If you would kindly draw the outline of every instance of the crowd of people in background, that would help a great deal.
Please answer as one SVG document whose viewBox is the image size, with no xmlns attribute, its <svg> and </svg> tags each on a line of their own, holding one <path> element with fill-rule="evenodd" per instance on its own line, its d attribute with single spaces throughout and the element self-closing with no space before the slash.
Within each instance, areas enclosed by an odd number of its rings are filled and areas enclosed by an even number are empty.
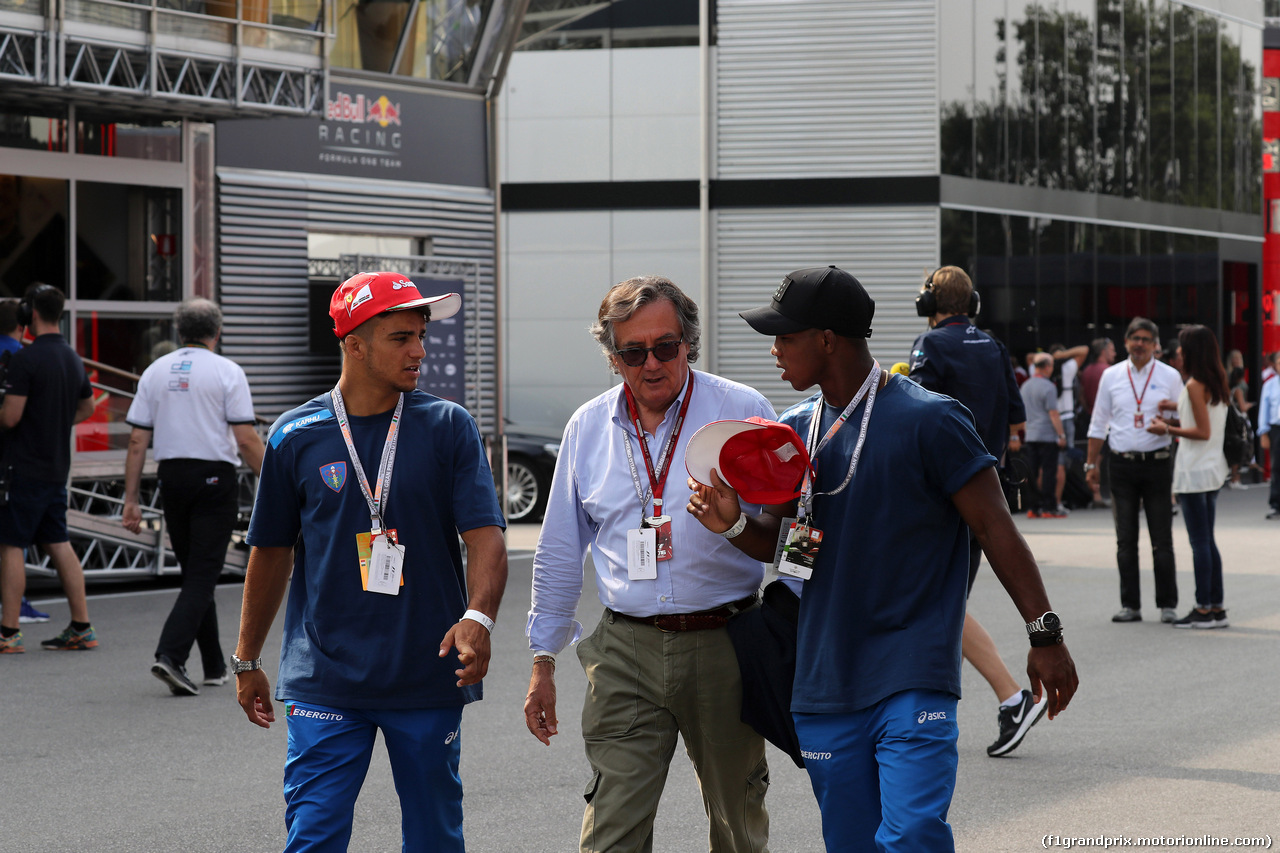
<svg viewBox="0 0 1280 853">
<path fill-rule="evenodd" d="M 693 369 L 701 340 L 697 305 L 668 279 L 644 275 L 614 286 L 604 298 L 592 332 L 621 384 L 582 405 L 567 428 L 533 565 L 532 606 L 526 628 L 532 659 L 525 725 L 545 745 L 557 735 L 556 656 L 573 645 L 588 679 L 582 731 L 590 771 L 580 850 L 651 849 L 654 820 L 677 739 L 682 740 L 700 778 L 712 850 L 765 849 L 768 839 L 766 733 L 745 715 L 761 674 L 749 671 L 730 621 L 788 609 L 790 665 L 779 710 L 789 755 L 808 770 L 829 850 L 888 848 L 954 849 L 946 817 L 956 779 L 959 660 L 970 660 L 999 700 L 994 758 L 1013 751 L 1042 716 L 1052 719 L 1069 704 L 1079 680 L 1030 548 L 1011 519 L 1007 475 L 1021 459 L 1028 520 L 1065 518 L 1071 508 L 1110 508 L 1115 525 L 1121 607 L 1112 622 L 1142 622 L 1138 515 L 1146 514 L 1160 623 L 1208 630 L 1229 626 L 1215 520 L 1218 492 L 1270 477 L 1268 519 L 1280 519 L 1280 464 L 1270 434 L 1280 423 L 1280 352 L 1251 388 L 1240 351 L 1223 354 L 1212 330 L 1196 324 L 1163 341 L 1154 321 L 1135 316 L 1117 341 L 1049 345 L 1018 360 L 973 322 L 981 301 L 967 273 L 953 266 L 933 272 L 915 303 L 927 325 L 903 370 L 884 371 L 868 349 L 876 304 L 856 277 L 831 265 L 790 272 L 765 306 L 741 313 L 793 389 L 813 395 L 780 415 L 750 387 Z M 167 524 L 184 580 L 150 669 L 177 696 L 200 693 L 185 664 L 197 647 L 208 687 L 233 681 L 246 719 L 264 729 L 276 721 L 273 698 L 290 718 L 285 776 L 287 849 L 345 849 L 376 732 L 383 733 L 403 806 L 405 848 L 463 850 L 459 735 L 464 705 L 479 699 L 507 571 L 502 519 L 478 427 L 462 407 L 416 391 L 427 325 L 459 310 L 458 294 L 427 297 L 396 273 L 360 273 L 334 291 L 329 313 L 344 356 L 338 386 L 280 417 L 263 445 L 243 370 L 215 353 L 222 315 L 209 300 L 186 301 L 174 316 L 182 347 L 147 368 L 131 409 L 122 526 L 140 531 L 139 481 L 152 442 Z M 42 648 L 86 651 L 99 645 L 65 523 L 71 430 L 95 405 L 83 364 L 59 333 L 63 294 L 42 284 L 29 291 L 18 313 L 36 340 L 9 357 L 0 427 L 6 430 L 0 496 L 1 654 L 22 654 L 24 549 L 37 544 L 50 556 L 69 600 L 72 622 Z M 751 418 L 801 438 L 810 464 L 792 490 L 768 500 L 738 490 L 713 469 L 709 482 L 666 482 L 700 426 Z M 233 521 L 235 467 L 241 460 L 260 476 L 236 652 L 224 662 L 213 595 Z M 1016 681 L 966 603 L 983 554 L 1026 623 L 1030 690 Z M 1172 519 L 1180 510 L 1194 557 L 1195 605 L 1179 618 Z M 576 618 L 585 553 L 592 551 L 603 618 L 587 636 Z M 263 643 L 282 603 L 285 640 L 274 692 L 262 666 Z M 1238 410 L 1259 436 L 1251 459 L 1227 456 Z M 779 579 L 760 590 L 770 561 Z M 862 606 L 883 617 L 849 619 Z"/>
</svg>

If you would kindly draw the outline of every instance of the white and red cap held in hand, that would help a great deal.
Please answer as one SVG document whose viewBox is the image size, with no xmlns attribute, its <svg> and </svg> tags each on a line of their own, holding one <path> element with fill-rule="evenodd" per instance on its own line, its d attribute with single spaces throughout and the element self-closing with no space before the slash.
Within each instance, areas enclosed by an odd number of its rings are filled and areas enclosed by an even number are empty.
<svg viewBox="0 0 1280 853">
<path fill-rule="evenodd" d="M 791 426 L 757 417 L 744 420 L 713 421 L 697 431 L 692 437 L 687 448 L 685 463 L 690 476 L 700 484 L 711 485 L 710 469 L 715 468 L 722 480 L 735 489 L 741 498 L 750 503 L 768 505 L 784 504 L 798 497 L 804 474 L 810 463 L 804 443 Z"/>
<path fill-rule="evenodd" d="M 381 313 L 413 309 L 428 309 L 430 320 L 440 320 L 453 316 L 461 308 L 461 296 L 455 292 L 431 297 L 423 297 L 414 283 L 405 275 L 392 272 L 364 272 L 353 276 L 337 288 L 332 296 L 329 313 L 334 322 L 334 333 L 340 339 L 344 338 L 360 325 Z"/>
</svg>

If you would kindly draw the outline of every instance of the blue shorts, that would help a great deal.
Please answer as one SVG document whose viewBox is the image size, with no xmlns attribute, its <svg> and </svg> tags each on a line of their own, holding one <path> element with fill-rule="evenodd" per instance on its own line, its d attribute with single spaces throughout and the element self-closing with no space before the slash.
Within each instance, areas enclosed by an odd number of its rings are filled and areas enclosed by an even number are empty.
<svg viewBox="0 0 1280 853">
<path fill-rule="evenodd" d="M 70 541 L 66 525 L 67 493 L 65 484 L 33 480 L 15 476 L 9 484 L 9 499 L 7 505 L 0 508 L 0 544 L 26 548 L 34 544 L 55 544 Z"/>
<path fill-rule="evenodd" d="M 919 851 L 925 853 L 955 851 L 951 830 L 946 820 L 955 785 L 958 760 L 957 698 L 945 692 L 911 690 L 895 694 L 869 708 L 846 714 L 794 713 L 802 754 L 821 813 L 824 840 L 828 853 L 873 851 Z"/>
<path fill-rule="evenodd" d="M 305 703 L 285 702 L 288 742 L 284 779 L 285 817 L 287 833 L 286 852 L 342 853 L 348 849 L 355 803 L 367 772 L 377 731 L 382 730 L 401 806 L 403 849 L 463 853 L 462 787 L 459 772 L 461 707 L 418 710 L 352 710 Z"/>
</svg>

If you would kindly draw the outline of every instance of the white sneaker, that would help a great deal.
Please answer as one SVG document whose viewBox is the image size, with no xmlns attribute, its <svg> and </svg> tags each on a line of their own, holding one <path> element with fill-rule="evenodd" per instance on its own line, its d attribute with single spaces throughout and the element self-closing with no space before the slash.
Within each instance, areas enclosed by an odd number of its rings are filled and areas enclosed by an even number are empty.
<svg viewBox="0 0 1280 853">
<path fill-rule="evenodd" d="M 1247 490 L 1248 486 L 1238 481 L 1230 481 L 1228 484 L 1228 488 L 1232 490 Z"/>
</svg>

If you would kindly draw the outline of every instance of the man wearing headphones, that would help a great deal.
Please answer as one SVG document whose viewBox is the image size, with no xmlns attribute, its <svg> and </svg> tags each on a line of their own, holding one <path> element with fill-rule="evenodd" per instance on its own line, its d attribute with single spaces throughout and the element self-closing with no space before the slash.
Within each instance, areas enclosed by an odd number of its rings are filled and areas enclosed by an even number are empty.
<svg viewBox="0 0 1280 853">
<path fill-rule="evenodd" d="M 909 377 L 927 389 L 951 397 L 967 407 L 988 452 L 1002 461 L 1006 444 L 1017 440 L 1026 418 L 1023 402 L 1005 345 L 976 327 L 969 318 L 980 310 L 980 298 L 968 275 L 956 266 L 945 266 L 931 274 L 916 301 L 917 314 L 928 319 L 930 330 L 918 337 L 912 348 Z M 1045 700 L 1036 705 L 1030 691 L 1021 688 L 1003 662 L 993 640 L 977 620 L 966 611 L 962 640 L 963 655 L 985 678 L 1001 703 L 998 712 L 999 738 L 987 748 L 991 757 L 1004 756 L 1016 748 L 1045 711 Z M 968 591 L 972 589 L 982 554 L 978 540 L 970 537 Z"/>
<path fill-rule="evenodd" d="M 62 291 L 47 284 L 32 284 L 20 304 L 20 324 L 31 327 L 34 343 L 11 356 L 5 385 L 6 393 L 0 412 L 0 428 L 8 430 L 9 466 L 3 474 L 7 486 L 0 494 L 0 597 L 0 654 L 25 651 L 19 626 L 20 604 L 25 585 L 24 549 L 37 542 L 55 567 L 71 608 L 71 623 L 61 634 L 40 644 L 52 650 L 87 650 L 99 644 L 89 620 L 82 567 L 70 544 L 66 525 L 67 485 L 71 460 L 70 439 L 73 425 L 88 418 L 93 410 L 92 390 L 81 360 L 60 334 L 59 325 L 65 301 Z"/>
</svg>

